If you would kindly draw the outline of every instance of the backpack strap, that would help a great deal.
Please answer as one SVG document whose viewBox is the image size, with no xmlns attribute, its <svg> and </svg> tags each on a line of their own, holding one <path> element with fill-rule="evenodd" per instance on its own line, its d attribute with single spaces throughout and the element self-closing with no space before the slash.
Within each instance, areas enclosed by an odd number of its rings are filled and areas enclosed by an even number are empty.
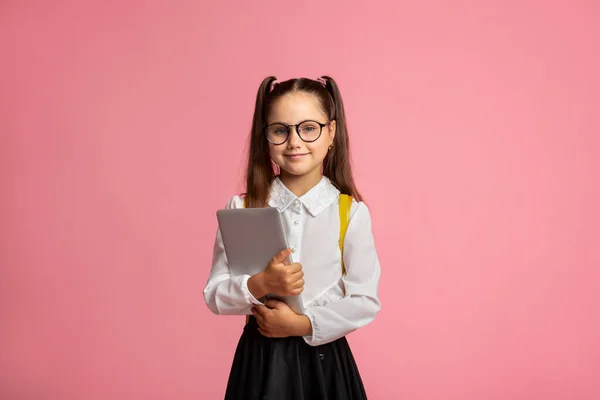
<svg viewBox="0 0 600 400">
<path fill-rule="evenodd" d="M 352 203 L 352 196 L 344 194 L 340 194 L 339 199 L 339 206 L 340 228 L 340 235 L 339 246 L 341 254 L 341 264 L 342 276 L 346 273 L 344 262 L 344 243 L 345 237 L 349 223 L 350 219 L 350 214 Z M 345 295 L 345 288 L 343 288 L 344 297 Z"/>
<path fill-rule="evenodd" d="M 340 194 L 339 199 L 339 206 L 340 228 L 340 235 L 339 246 L 341 253 L 342 257 L 341 266 L 343 275 L 346 271 L 343 259 L 344 243 L 345 236 L 348 226 L 350 218 L 350 213 L 352 202 L 352 196 L 344 194 Z"/>
</svg>

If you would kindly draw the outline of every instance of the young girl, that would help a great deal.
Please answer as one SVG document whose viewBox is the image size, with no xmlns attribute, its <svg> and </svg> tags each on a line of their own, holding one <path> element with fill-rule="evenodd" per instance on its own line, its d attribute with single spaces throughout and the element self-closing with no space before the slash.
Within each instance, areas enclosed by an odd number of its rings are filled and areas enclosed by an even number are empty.
<svg viewBox="0 0 600 400">
<path fill-rule="evenodd" d="M 250 315 L 236 350 L 225 395 L 225 399 L 261 399 L 278 400 L 365 399 L 366 395 L 357 366 L 345 336 L 372 321 L 381 308 L 378 293 L 380 267 L 372 233 L 370 213 L 354 184 L 349 160 L 349 140 L 341 94 L 333 78 L 323 77 L 316 80 L 302 78 L 279 82 L 272 76 L 262 82 L 257 95 L 251 135 L 245 195 L 232 197 L 226 208 L 276 207 L 282 215 L 290 247 L 275 255 L 263 271 L 255 275 L 235 276 L 230 275 L 221 237 L 217 231 L 212 268 L 204 292 L 206 304 L 216 314 Z M 352 196 L 349 222 L 343 243 L 343 261 L 340 246 L 340 193 Z M 306 311 L 303 315 L 296 314 L 285 303 L 264 297 L 270 293 L 281 295 L 301 295 Z"/>
</svg>

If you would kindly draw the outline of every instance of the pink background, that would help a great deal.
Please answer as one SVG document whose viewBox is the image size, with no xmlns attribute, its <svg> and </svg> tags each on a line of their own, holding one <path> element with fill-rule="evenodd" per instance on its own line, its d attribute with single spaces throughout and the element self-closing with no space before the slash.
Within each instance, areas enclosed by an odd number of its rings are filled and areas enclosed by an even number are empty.
<svg viewBox="0 0 600 400">
<path fill-rule="evenodd" d="M 4 399 L 220 399 L 244 318 L 213 316 L 204 305 L 202 291 L 209 270 L 216 223 L 214 212 L 242 187 L 243 158 L 257 86 L 265 75 L 288 77 L 330 74 L 337 78 L 346 101 L 358 183 L 371 208 L 383 272 L 381 286 L 382 312 L 373 324 L 349 337 L 371 399 L 600 399 L 600 256 L 597 241 L 600 220 L 599 7 L 597 2 L 500 1 L 472 2 L 315 2 L 249 1 L 228 2 L 168 1 L 49 2 L 3 1 L 0 6 L 0 397 Z"/>
</svg>

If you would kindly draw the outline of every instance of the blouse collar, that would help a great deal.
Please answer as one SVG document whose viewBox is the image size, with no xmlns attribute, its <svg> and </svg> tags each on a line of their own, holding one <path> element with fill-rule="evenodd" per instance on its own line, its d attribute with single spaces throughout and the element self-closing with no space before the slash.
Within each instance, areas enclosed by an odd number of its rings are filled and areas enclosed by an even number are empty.
<svg viewBox="0 0 600 400">
<path fill-rule="evenodd" d="M 316 216 L 337 200 L 340 193 L 327 177 L 323 176 L 318 184 L 313 187 L 306 193 L 300 197 L 293 194 L 281 181 L 278 176 L 274 180 L 271 189 L 270 198 L 268 203 L 272 207 L 278 208 L 280 212 L 284 211 L 297 200 L 303 204 L 312 216 Z"/>
</svg>

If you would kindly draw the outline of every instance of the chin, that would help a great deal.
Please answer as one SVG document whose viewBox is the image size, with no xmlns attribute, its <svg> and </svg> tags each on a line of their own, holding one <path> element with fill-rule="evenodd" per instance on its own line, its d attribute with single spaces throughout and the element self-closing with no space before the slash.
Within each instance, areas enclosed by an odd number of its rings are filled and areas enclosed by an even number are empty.
<svg viewBox="0 0 600 400">
<path fill-rule="evenodd" d="M 307 174 L 311 172 L 310 171 L 309 169 L 295 168 L 281 168 L 281 170 L 290 175 L 297 176 L 302 176 Z"/>
<path fill-rule="evenodd" d="M 304 176 L 313 173 L 315 169 L 319 169 L 317 167 L 311 166 L 287 166 L 283 167 L 280 167 L 282 172 L 283 171 L 288 174 L 295 176 Z"/>
</svg>

